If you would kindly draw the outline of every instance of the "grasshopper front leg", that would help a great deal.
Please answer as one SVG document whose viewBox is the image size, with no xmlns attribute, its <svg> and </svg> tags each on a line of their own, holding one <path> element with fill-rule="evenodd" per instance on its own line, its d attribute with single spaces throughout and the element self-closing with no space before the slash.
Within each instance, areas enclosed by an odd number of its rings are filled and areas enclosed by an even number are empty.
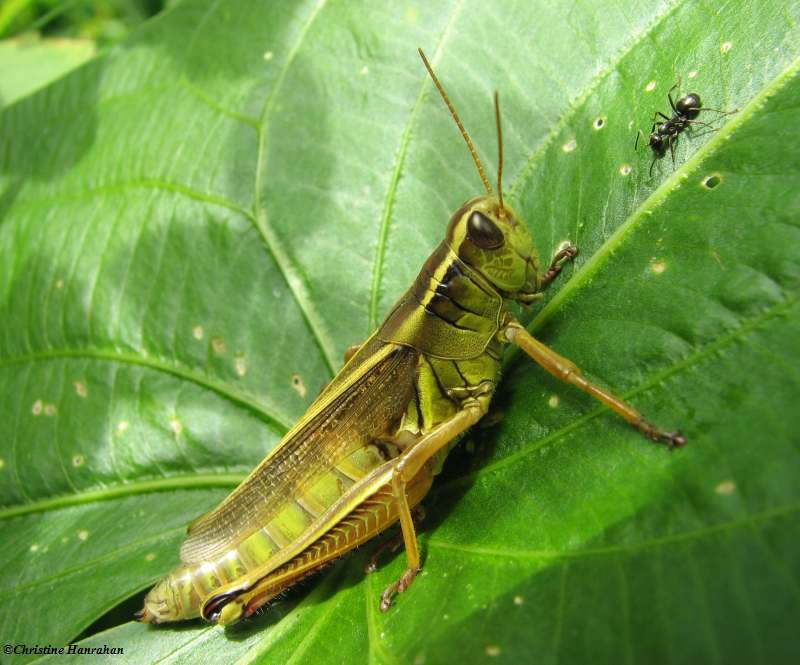
<svg viewBox="0 0 800 665">
<path fill-rule="evenodd" d="M 578 248 L 571 243 L 567 242 L 555 254 L 547 271 L 542 276 L 540 282 L 540 291 L 548 287 L 561 272 L 567 261 L 574 260 L 578 253 Z"/>
<path fill-rule="evenodd" d="M 645 436 L 654 441 L 666 444 L 670 448 L 683 447 L 686 443 L 686 439 L 679 431 L 671 432 L 664 431 L 648 421 L 632 406 L 609 391 L 588 380 L 574 363 L 560 355 L 535 338 L 516 320 L 511 320 L 502 331 L 502 335 L 507 341 L 517 345 L 536 362 L 556 377 L 581 389 L 608 406 L 641 432 Z"/>
<path fill-rule="evenodd" d="M 478 421 L 485 414 L 486 408 L 478 399 L 470 398 L 464 401 L 462 410 L 449 420 L 442 423 L 426 434 L 403 455 L 395 467 L 392 476 L 392 485 L 393 497 L 398 511 L 400 524 L 407 557 L 407 568 L 398 580 L 387 587 L 381 595 L 380 610 L 385 613 L 389 608 L 395 594 L 404 592 L 411 584 L 421 569 L 421 559 L 413 520 L 406 493 L 406 485 L 419 473 L 431 473 L 423 467 L 436 453 Z"/>
</svg>

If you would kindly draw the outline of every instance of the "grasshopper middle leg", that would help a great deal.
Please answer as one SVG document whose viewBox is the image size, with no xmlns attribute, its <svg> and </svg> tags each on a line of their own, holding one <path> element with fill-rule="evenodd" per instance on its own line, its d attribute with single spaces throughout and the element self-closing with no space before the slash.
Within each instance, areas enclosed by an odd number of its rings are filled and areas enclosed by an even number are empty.
<svg viewBox="0 0 800 665">
<path fill-rule="evenodd" d="M 518 321 L 512 320 L 503 331 L 508 341 L 517 345 L 536 362 L 556 377 L 581 389 L 608 406 L 641 432 L 645 436 L 654 441 L 666 444 L 670 448 L 683 447 L 686 443 L 686 438 L 678 431 L 668 432 L 659 428 L 647 420 L 632 406 L 609 391 L 588 380 L 574 363 L 560 355 L 529 334 Z"/>
</svg>

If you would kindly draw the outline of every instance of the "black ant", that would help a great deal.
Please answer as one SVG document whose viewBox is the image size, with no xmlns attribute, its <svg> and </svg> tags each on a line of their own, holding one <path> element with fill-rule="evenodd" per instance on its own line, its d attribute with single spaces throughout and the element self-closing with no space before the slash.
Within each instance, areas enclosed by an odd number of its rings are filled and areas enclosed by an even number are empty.
<svg viewBox="0 0 800 665">
<path fill-rule="evenodd" d="M 667 116 L 659 111 L 654 112 L 653 120 L 654 120 L 648 140 L 648 144 L 654 154 L 649 173 L 650 177 L 656 160 L 663 158 L 669 148 L 674 166 L 675 162 L 674 145 L 678 138 L 679 134 L 695 123 L 710 128 L 710 124 L 696 120 L 701 111 L 713 111 L 725 115 L 736 112 L 703 107 L 700 96 L 696 93 L 691 92 L 679 98 L 677 102 L 673 102 L 672 93 L 680 83 L 676 83 L 668 92 L 668 99 L 673 112 L 672 117 Z M 638 141 L 644 134 L 639 130 L 634 147 L 638 150 Z M 658 117 L 663 118 L 663 122 L 656 121 Z"/>
</svg>

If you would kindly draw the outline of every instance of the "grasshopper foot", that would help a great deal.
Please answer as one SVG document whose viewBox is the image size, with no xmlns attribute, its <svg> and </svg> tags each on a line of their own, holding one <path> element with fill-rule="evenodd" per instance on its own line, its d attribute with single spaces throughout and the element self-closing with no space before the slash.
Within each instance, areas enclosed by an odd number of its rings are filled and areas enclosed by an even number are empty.
<svg viewBox="0 0 800 665">
<path fill-rule="evenodd" d="M 669 432 L 661 430 L 651 423 L 640 417 L 634 426 L 647 437 L 655 442 L 665 444 L 669 450 L 680 448 L 686 445 L 687 441 L 686 437 L 679 431 Z"/>
<path fill-rule="evenodd" d="M 387 587 L 383 592 L 381 596 L 380 609 L 383 613 L 387 612 L 391 606 L 392 602 L 394 596 L 407 590 L 421 569 L 421 568 L 407 568 L 398 580 Z"/>
</svg>

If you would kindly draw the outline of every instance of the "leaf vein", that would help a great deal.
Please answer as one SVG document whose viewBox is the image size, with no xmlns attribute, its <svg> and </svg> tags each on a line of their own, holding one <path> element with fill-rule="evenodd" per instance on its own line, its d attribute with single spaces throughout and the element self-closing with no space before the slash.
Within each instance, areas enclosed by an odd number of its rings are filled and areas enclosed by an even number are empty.
<svg viewBox="0 0 800 665">
<path fill-rule="evenodd" d="M 413 105 L 406 125 L 401 136 L 400 145 L 396 155 L 394 167 L 385 199 L 379 230 L 373 265 L 372 281 L 368 314 L 369 333 L 378 326 L 378 309 L 380 294 L 380 287 L 383 274 L 383 265 L 391 219 L 398 186 L 406 160 L 414 126 L 425 95 L 428 77 L 424 71 L 419 91 Z M 432 62 L 435 64 L 460 13 L 463 6 L 463 0 L 459 0 L 454 5 L 432 57 Z"/>
<path fill-rule="evenodd" d="M 159 359 L 138 354 L 94 348 L 84 349 L 49 349 L 14 357 L 0 358 L 0 369 L 19 365 L 73 358 L 79 358 L 140 366 L 188 381 L 215 393 L 233 403 L 246 408 L 255 414 L 281 436 L 290 428 L 288 419 L 278 415 L 274 409 L 257 401 L 247 393 L 232 386 L 225 382 L 178 365 L 172 365 Z"/>
</svg>

